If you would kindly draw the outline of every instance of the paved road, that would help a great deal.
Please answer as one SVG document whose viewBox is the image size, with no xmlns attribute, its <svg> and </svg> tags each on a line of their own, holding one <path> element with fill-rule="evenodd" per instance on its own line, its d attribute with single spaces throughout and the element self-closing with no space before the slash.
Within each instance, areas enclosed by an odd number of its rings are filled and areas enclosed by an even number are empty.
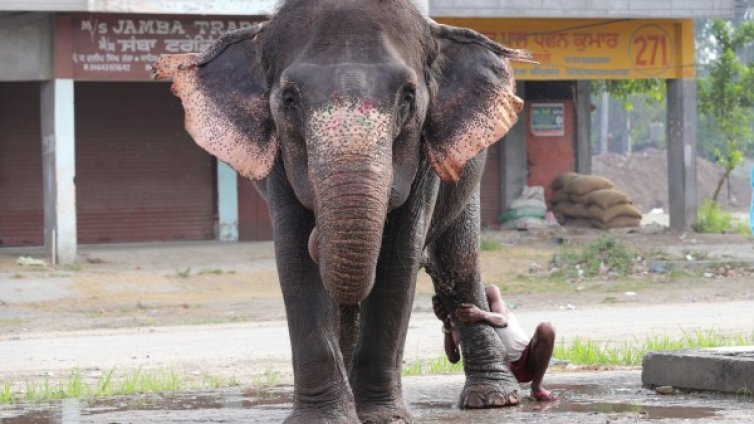
<svg viewBox="0 0 754 424">
<path fill-rule="evenodd" d="M 270 322 L 178 327 L 163 327 L 13 335 L 0 335 L 0 376 L 41 374 L 50 371 L 97 368 L 106 370 L 116 367 L 122 369 L 142 367 L 180 367 L 210 371 L 229 369 L 258 375 L 268 369 L 290 370 L 290 349 L 285 321 Z M 568 341 L 577 337 L 616 342 L 655 335 L 680 336 L 683 331 L 714 328 L 722 333 L 751 334 L 754 321 L 754 302 L 733 302 L 648 305 L 624 304 L 597 306 L 584 309 L 545 311 L 521 311 L 517 315 L 524 329 L 533 329 L 539 321 L 551 321 L 556 325 L 559 339 Z M 415 313 L 410 324 L 404 359 L 433 358 L 442 355 L 440 324 L 430 313 Z"/>
</svg>

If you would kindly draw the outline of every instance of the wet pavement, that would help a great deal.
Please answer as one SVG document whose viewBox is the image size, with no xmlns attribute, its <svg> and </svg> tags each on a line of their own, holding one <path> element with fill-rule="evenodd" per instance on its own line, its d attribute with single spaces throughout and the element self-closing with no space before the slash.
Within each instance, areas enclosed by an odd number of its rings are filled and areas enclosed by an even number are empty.
<svg viewBox="0 0 754 424">
<path fill-rule="evenodd" d="M 498 423 L 502 422 L 585 423 L 629 423 L 647 420 L 664 423 L 712 422 L 719 423 L 754 422 L 754 402 L 751 397 L 697 392 L 663 396 L 641 387 L 639 371 L 609 371 L 603 372 L 556 373 L 548 377 L 549 388 L 555 390 L 563 399 L 557 402 L 542 403 L 526 400 L 520 406 L 496 410 L 460 411 L 455 404 L 464 379 L 461 375 L 445 376 L 409 377 L 404 379 L 405 395 L 417 423 Z M 176 395 L 148 395 L 84 401 L 71 400 L 47 404 L 0 406 L 0 424 L 16 424 L 145 423 L 167 424 L 190 423 L 266 423 L 283 421 L 291 409 L 292 388 L 287 385 L 262 389 L 238 389 Z"/>
</svg>

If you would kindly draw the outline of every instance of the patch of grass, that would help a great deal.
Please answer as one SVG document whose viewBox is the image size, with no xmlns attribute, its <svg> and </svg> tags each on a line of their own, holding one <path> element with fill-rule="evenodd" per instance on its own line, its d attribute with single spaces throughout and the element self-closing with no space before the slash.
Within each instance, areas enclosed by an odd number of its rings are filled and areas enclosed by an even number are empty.
<svg viewBox="0 0 754 424">
<path fill-rule="evenodd" d="M 77 262 L 75 263 L 63 266 L 62 269 L 66 271 L 73 272 L 77 272 L 82 270 L 81 265 Z"/>
<path fill-rule="evenodd" d="M 625 243 L 611 236 L 603 236 L 582 248 L 565 247 L 553 258 L 552 265 L 558 269 L 554 274 L 571 278 L 594 277 L 600 275 L 601 270 L 617 274 L 622 276 L 631 275 L 637 256 Z"/>
<path fill-rule="evenodd" d="M 558 291 L 572 291 L 574 287 L 563 274 L 554 273 L 554 274 L 531 275 L 519 274 L 512 280 L 501 283 L 496 283 L 502 292 L 511 293 L 538 293 Z"/>
<path fill-rule="evenodd" d="M 185 279 L 191 276 L 191 268 L 190 266 L 183 270 L 177 269 L 176 268 L 176 272 L 175 276 L 182 279 Z"/>
<path fill-rule="evenodd" d="M 25 277 L 22 274 L 16 273 L 10 276 L 11 279 L 22 279 Z"/>
<path fill-rule="evenodd" d="M 491 238 L 483 237 L 480 242 L 480 247 L 482 251 L 498 251 L 503 249 L 503 244 L 500 242 Z"/>
<path fill-rule="evenodd" d="M 556 345 L 552 357 L 570 362 L 577 365 L 640 365 L 644 354 L 651 351 L 665 351 L 687 349 L 735 346 L 744 346 L 754 343 L 754 334 L 747 336 L 725 336 L 713 330 L 698 330 L 692 333 L 684 332 L 682 337 L 675 339 L 665 336 L 647 338 L 643 341 L 626 342 L 616 345 L 607 342 L 603 343 L 578 338 L 569 344 L 562 342 Z"/>
<path fill-rule="evenodd" d="M 2 390 L 0 390 L 0 404 L 6 404 L 14 402 L 15 398 L 13 391 L 12 391 L 10 383 L 4 383 L 2 387 Z"/>
<path fill-rule="evenodd" d="M 669 253 L 664 250 L 656 248 L 646 250 L 641 252 L 641 256 L 646 260 L 665 261 L 672 260 L 673 256 Z"/>
<path fill-rule="evenodd" d="M 619 302 L 619 300 L 614 296 L 607 296 L 600 302 L 603 304 L 615 304 Z"/>
<path fill-rule="evenodd" d="M 402 368 L 402 376 L 416 376 L 442 374 L 458 374 L 463 373 L 463 360 L 455 364 L 450 363 L 445 356 L 436 358 L 423 360 L 418 359 L 404 364 Z"/>
<path fill-rule="evenodd" d="M 240 382 L 236 378 L 235 376 L 231 377 L 224 377 L 208 375 L 204 375 L 203 378 L 203 386 L 208 388 L 217 389 L 226 387 L 230 387 L 239 386 Z"/>
<path fill-rule="evenodd" d="M 683 259 L 686 260 L 690 257 L 692 261 L 693 260 L 701 260 L 701 261 L 710 259 L 710 253 L 705 251 L 699 250 L 682 250 Z"/>
<path fill-rule="evenodd" d="M 754 393 L 750 388 L 745 386 L 737 390 L 736 395 L 750 399 L 754 399 Z"/>
<path fill-rule="evenodd" d="M 252 379 L 252 384 L 256 386 L 272 386 L 276 385 L 280 382 L 281 374 L 278 370 L 267 369 L 262 375 L 257 376 Z"/>
<path fill-rule="evenodd" d="M 612 281 L 604 285 L 604 290 L 609 293 L 620 293 L 630 291 L 638 292 L 646 288 L 650 285 L 650 282 L 642 279 L 624 278 L 620 278 L 615 281 Z"/>
<path fill-rule="evenodd" d="M 217 275 L 221 275 L 225 272 L 221 269 L 203 269 L 198 272 L 195 274 L 200 276 L 203 275 L 210 275 L 208 274 Z"/>
<path fill-rule="evenodd" d="M 732 214 L 723 210 L 720 205 L 710 199 L 706 199 L 699 209 L 696 223 L 694 224 L 693 229 L 699 233 L 719 233 L 748 235 L 750 231 L 748 224 L 735 219 Z"/>
<path fill-rule="evenodd" d="M 666 275 L 668 281 L 675 281 L 687 278 L 698 277 L 699 273 L 689 269 L 683 269 L 671 268 Z"/>
<path fill-rule="evenodd" d="M 20 389 L 11 382 L 0 382 L 0 404 L 6 404 L 24 401 L 29 402 L 46 402 L 69 398 L 83 399 L 88 398 L 151 393 L 165 393 L 210 388 L 217 388 L 235 386 L 239 384 L 235 378 L 228 378 L 209 375 L 204 375 L 199 379 L 175 371 L 171 369 L 144 371 L 140 369 L 128 373 L 119 379 L 114 378 L 113 370 L 99 377 L 95 383 L 87 383 L 80 372 L 76 371 L 67 379 L 56 384 L 51 383 L 49 378 L 39 381 L 27 381 Z"/>
</svg>

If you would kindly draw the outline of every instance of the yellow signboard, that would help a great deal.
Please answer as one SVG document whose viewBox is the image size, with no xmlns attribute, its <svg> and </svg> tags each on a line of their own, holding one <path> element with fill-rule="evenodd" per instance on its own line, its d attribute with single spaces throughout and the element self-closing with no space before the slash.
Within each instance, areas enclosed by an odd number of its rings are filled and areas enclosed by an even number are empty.
<svg viewBox="0 0 754 424">
<path fill-rule="evenodd" d="M 694 36 L 693 20 L 645 20 L 631 19 L 609 20 L 579 19 L 511 19 L 444 18 L 437 21 L 447 24 L 471 28 L 508 47 L 530 50 L 539 65 L 514 63 L 516 78 L 520 80 L 547 80 L 660 79 L 691 79 L 695 77 Z"/>
</svg>

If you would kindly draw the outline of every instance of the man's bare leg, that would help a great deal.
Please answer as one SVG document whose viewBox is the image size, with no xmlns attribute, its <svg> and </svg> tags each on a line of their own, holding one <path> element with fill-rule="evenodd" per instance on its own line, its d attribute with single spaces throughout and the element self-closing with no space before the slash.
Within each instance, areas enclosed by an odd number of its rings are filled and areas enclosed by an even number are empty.
<svg viewBox="0 0 754 424">
<path fill-rule="evenodd" d="M 554 400 L 558 399 L 554 394 L 544 389 L 542 382 L 550 361 L 553 352 L 555 339 L 555 331 L 551 323 L 545 322 L 539 324 L 530 343 L 529 352 L 526 366 L 532 373 L 533 379 L 531 385 L 531 394 L 535 399 L 543 401 Z"/>
<path fill-rule="evenodd" d="M 531 385 L 531 394 L 535 399 L 545 401 L 558 399 L 555 395 L 543 388 L 542 382 L 550 361 L 553 352 L 555 339 L 555 330 L 551 323 L 545 322 L 539 324 L 530 342 L 529 353 L 527 360 L 526 366 L 532 373 L 533 379 Z M 497 286 L 491 285 L 485 288 L 486 293 L 491 311 L 506 317 L 511 313 L 508 310 Z"/>
</svg>

